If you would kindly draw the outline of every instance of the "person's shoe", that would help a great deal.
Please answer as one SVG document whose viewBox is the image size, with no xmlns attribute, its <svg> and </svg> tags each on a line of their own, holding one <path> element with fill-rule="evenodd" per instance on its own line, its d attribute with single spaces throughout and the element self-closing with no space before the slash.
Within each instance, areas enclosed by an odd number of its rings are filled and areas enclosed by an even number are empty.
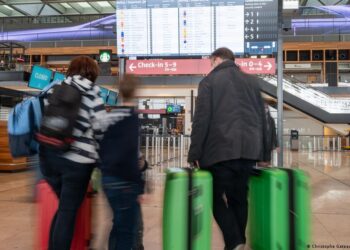
<svg viewBox="0 0 350 250">
<path fill-rule="evenodd" d="M 245 245 L 244 244 L 240 244 L 238 245 L 233 249 L 232 250 L 245 250 Z M 224 250 L 230 250 L 229 248 L 225 247 Z"/>
<path fill-rule="evenodd" d="M 238 245 L 235 249 L 234 247 L 234 250 L 244 250 L 245 246 L 244 244 L 242 244 Z"/>
</svg>

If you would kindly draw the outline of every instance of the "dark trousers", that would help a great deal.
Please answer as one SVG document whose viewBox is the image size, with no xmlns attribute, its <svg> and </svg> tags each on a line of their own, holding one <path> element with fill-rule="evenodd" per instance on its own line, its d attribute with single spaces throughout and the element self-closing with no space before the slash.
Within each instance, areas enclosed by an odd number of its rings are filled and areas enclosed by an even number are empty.
<svg viewBox="0 0 350 250">
<path fill-rule="evenodd" d="M 104 191 L 113 213 L 113 224 L 109 239 L 109 250 L 131 250 L 137 238 L 140 216 L 140 206 L 137 200 L 140 188 L 138 184 L 124 180 L 118 177 L 112 176 L 102 176 L 102 183 Z"/>
<path fill-rule="evenodd" d="M 252 169 L 255 165 L 255 161 L 249 160 L 240 159 L 236 160 L 232 160 L 218 163 L 214 165 L 209 169 L 213 176 L 213 211 L 214 217 L 220 228 L 223 234 L 225 245 L 225 249 L 231 250 L 240 244 L 245 244 L 246 240 L 245 232 L 248 214 L 248 204 L 247 200 L 248 186 L 248 182 Z"/>
<path fill-rule="evenodd" d="M 58 209 L 51 224 L 49 244 L 49 250 L 70 250 L 72 240 L 74 232 L 77 212 L 83 201 L 87 190 L 94 164 L 80 164 L 60 157 L 60 153 L 52 150 L 41 147 L 40 152 L 40 167 L 45 179 L 58 197 L 59 201 Z"/>
<path fill-rule="evenodd" d="M 141 206 L 139 206 L 139 217 L 137 233 L 135 242 L 134 242 L 132 250 L 144 250 L 143 241 L 144 226 L 143 221 L 143 217 L 142 213 Z"/>
</svg>

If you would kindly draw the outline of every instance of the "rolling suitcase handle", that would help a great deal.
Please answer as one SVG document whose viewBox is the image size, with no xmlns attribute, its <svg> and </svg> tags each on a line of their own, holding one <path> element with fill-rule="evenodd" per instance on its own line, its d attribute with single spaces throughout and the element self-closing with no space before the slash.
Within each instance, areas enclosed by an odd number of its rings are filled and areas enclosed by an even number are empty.
<svg viewBox="0 0 350 250">
<path fill-rule="evenodd" d="M 188 238 L 187 246 L 187 250 L 191 250 L 193 249 L 192 242 L 193 238 L 198 231 L 200 231 L 201 223 L 200 219 L 199 218 L 193 210 L 193 199 L 198 195 L 199 191 L 198 189 L 194 187 L 193 182 L 193 175 L 194 171 L 199 170 L 199 164 L 193 164 L 193 163 L 185 170 L 187 170 L 189 178 L 188 189 L 188 216 L 189 220 L 188 227 L 188 235 L 187 240 Z"/>
</svg>

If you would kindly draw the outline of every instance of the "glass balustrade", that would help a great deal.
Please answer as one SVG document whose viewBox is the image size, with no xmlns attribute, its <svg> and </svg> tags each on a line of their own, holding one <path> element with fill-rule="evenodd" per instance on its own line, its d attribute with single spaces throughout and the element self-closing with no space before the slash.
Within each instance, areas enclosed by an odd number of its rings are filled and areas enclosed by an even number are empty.
<svg viewBox="0 0 350 250">
<path fill-rule="evenodd" d="M 290 80 L 285 78 L 283 80 L 283 87 L 284 91 L 312 104 L 313 105 L 318 107 L 330 113 L 337 114 L 350 114 L 350 98 L 337 98 L 331 97 L 321 92 L 308 87 L 302 84 L 298 83 L 294 83 Z M 277 78 L 273 76 L 264 76 L 263 80 L 277 87 Z"/>
</svg>

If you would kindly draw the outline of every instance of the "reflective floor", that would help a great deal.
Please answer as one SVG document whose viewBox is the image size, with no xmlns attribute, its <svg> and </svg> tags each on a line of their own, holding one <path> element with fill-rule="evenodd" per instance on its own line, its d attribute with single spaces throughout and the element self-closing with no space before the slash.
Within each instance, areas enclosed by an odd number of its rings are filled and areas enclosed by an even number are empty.
<svg viewBox="0 0 350 250">
<path fill-rule="evenodd" d="M 312 195 L 312 236 L 311 249 L 324 249 L 323 245 L 331 245 L 330 249 L 343 249 L 336 244 L 350 247 L 350 152 L 303 152 L 295 153 L 287 152 L 285 156 L 285 166 L 303 169 L 311 175 Z M 24 250 L 34 248 L 34 234 L 36 230 L 35 216 L 35 204 L 33 200 L 34 181 L 35 171 L 29 171 L 20 173 L 0 173 L 0 250 L 6 250 L 19 249 Z M 143 208 L 145 227 L 144 239 L 145 249 L 150 250 L 161 250 L 161 233 L 162 201 L 164 182 L 164 170 L 168 166 L 174 166 L 174 161 L 161 166 L 153 166 L 150 175 L 152 181 L 153 193 L 147 195 L 143 204 Z M 93 237 L 92 248 L 100 250 L 105 249 L 110 223 L 110 216 L 108 207 L 102 194 L 98 194 L 93 200 Z M 214 223 L 212 250 L 223 250 L 223 245 L 220 233 Z"/>
</svg>

